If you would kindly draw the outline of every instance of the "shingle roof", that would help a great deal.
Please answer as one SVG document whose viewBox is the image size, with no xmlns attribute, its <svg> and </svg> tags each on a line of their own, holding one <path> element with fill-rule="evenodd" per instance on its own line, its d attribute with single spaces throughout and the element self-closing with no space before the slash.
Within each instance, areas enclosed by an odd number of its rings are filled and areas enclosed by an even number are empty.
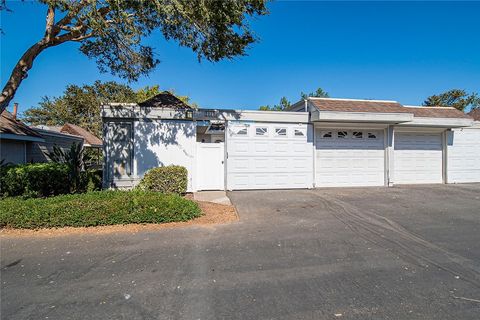
<svg viewBox="0 0 480 320">
<path fill-rule="evenodd" d="M 475 120 L 478 121 L 480 121 L 480 108 L 477 108 L 472 110 L 467 114 Z"/>
<path fill-rule="evenodd" d="M 98 146 L 98 147 L 102 146 L 102 140 L 97 137 L 85 129 L 79 126 L 70 123 L 66 123 L 60 128 L 60 132 L 64 133 L 68 133 L 74 135 L 80 136 L 84 138 L 84 144 L 94 146 Z"/>
<path fill-rule="evenodd" d="M 459 110 L 452 107 L 428 107 L 423 106 L 419 107 L 405 107 L 413 113 L 415 117 L 441 118 L 472 118 L 466 114 Z"/>
<path fill-rule="evenodd" d="M 192 107 L 185 103 L 174 95 L 167 91 L 165 91 L 143 102 L 139 103 L 140 107 L 163 108 L 182 109 L 192 109 Z"/>
<path fill-rule="evenodd" d="M 339 99 L 326 98 L 310 98 L 310 102 L 318 109 L 321 111 L 332 111 L 355 112 L 367 112 L 390 113 L 409 113 L 410 111 L 399 103 L 394 101 L 368 100 Z"/>
<path fill-rule="evenodd" d="M 413 113 L 415 117 L 444 118 L 469 118 L 471 117 L 454 108 L 444 107 L 426 107 L 422 106 L 414 107 L 406 107 L 395 101 L 371 100 L 336 99 L 328 98 L 309 98 L 309 100 L 318 110 L 323 111 L 357 112 L 388 113 Z"/>
<path fill-rule="evenodd" d="M 26 125 L 20 121 L 14 118 L 12 114 L 5 110 L 0 117 L 0 133 L 8 134 L 12 134 L 20 136 L 29 137 L 41 138 L 43 137 L 34 130 Z"/>
</svg>

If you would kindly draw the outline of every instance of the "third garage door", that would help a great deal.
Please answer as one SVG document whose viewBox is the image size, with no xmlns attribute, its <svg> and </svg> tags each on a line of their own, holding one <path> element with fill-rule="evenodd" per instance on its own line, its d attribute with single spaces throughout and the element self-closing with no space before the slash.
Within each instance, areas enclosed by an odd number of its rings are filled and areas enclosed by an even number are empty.
<svg viewBox="0 0 480 320">
<path fill-rule="evenodd" d="M 394 184 L 401 184 L 442 183 L 443 179 L 442 174 L 442 161 L 443 157 L 442 148 L 442 133 L 401 132 L 395 132 L 394 151 Z"/>
</svg>

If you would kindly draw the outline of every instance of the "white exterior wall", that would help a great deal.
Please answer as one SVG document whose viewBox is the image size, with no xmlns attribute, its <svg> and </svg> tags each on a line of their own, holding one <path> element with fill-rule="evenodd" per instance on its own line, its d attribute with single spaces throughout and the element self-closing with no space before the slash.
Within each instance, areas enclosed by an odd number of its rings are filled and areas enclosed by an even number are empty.
<svg viewBox="0 0 480 320">
<path fill-rule="evenodd" d="M 447 183 L 463 183 L 480 182 L 480 124 L 475 128 L 455 129 L 451 131 L 447 132 Z"/>
<path fill-rule="evenodd" d="M 178 165 L 186 167 L 188 171 L 188 186 L 187 191 L 195 191 L 195 186 L 194 182 L 195 172 L 196 134 L 196 125 L 193 121 L 173 120 L 154 120 L 150 121 L 134 121 L 133 174 L 137 183 L 143 176 L 145 172 L 152 168 L 171 165 Z"/>
</svg>

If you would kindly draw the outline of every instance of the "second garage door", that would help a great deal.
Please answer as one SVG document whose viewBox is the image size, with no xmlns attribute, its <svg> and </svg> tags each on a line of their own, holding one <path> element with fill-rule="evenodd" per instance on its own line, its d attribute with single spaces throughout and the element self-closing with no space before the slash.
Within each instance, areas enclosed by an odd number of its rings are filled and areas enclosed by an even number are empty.
<svg viewBox="0 0 480 320">
<path fill-rule="evenodd" d="M 401 132 L 395 132 L 394 153 L 394 184 L 404 184 L 443 183 L 442 168 L 443 151 L 442 142 L 442 133 Z"/>
<path fill-rule="evenodd" d="M 323 187 L 366 186 L 381 186 L 385 185 L 385 162 L 384 133 L 382 129 L 377 130 L 357 129 L 316 129 L 316 187 Z"/>
<path fill-rule="evenodd" d="M 248 124 L 234 123 L 228 125 L 227 140 L 227 190 L 264 189 L 303 188 L 311 188 L 313 184 L 313 136 L 311 126 L 306 124 L 272 123 L 254 123 Z"/>
</svg>

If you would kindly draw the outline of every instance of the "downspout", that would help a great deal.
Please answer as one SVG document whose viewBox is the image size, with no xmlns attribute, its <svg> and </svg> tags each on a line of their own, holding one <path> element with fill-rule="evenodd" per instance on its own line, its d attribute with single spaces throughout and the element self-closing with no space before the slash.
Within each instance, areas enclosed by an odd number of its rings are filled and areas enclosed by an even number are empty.
<svg viewBox="0 0 480 320">
<path fill-rule="evenodd" d="M 304 99 L 304 111 L 307 112 L 308 112 L 308 98 L 306 99 Z"/>
</svg>

